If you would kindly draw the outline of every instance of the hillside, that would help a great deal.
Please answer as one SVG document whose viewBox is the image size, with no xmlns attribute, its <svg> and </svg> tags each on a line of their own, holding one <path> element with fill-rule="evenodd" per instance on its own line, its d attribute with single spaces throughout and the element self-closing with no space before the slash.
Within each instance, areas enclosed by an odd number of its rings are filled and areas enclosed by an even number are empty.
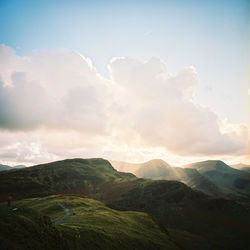
<svg viewBox="0 0 250 250">
<path fill-rule="evenodd" d="M 6 165 L 0 164 L 0 171 L 4 171 L 12 169 L 10 166 Z"/>
<path fill-rule="evenodd" d="M 142 178 L 157 180 L 175 180 L 180 181 L 184 183 L 192 188 L 199 190 L 209 195 L 216 197 L 225 197 L 225 194 L 212 182 L 207 178 L 202 175 L 195 169 L 184 168 L 174 167 L 170 166 L 169 164 L 162 160 L 153 160 L 143 163 L 137 164 L 122 162 L 112 162 L 114 167 L 123 171 L 130 172 L 136 175 L 137 177 Z"/>
<path fill-rule="evenodd" d="M 13 167 L 7 166 L 9 165 L 4 165 L 0 164 L 0 173 L 1 171 L 14 170 L 21 169 L 27 167 L 24 165 L 17 165 Z"/>
<path fill-rule="evenodd" d="M 70 160 L 59 161 L 18 170 L 19 171 L 4 172 L 0 173 L 0 198 L 5 199 L 7 194 L 11 194 L 17 198 L 44 196 L 51 194 L 59 194 L 63 193 L 87 195 L 88 194 L 97 195 L 100 199 L 107 190 L 108 192 L 108 186 L 117 184 L 117 186 L 121 186 L 125 183 L 133 181 L 137 178 L 131 174 L 119 172 L 114 169 L 108 161 L 101 159 L 74 159 Z M 126 185 L 123 186 L 126 190 Z"/>
<path fill-rule="evenodd" d="M 250 173 L 250 165 L 239 163 L 240 164 L 231 165 L 231 167 L 239 170 L 245 171 L 249 173 Z"/>
<path fill-rule="evenodd" d="M 247 236 L 250 232 L 248 227 L 250 220 L 249 215 L 249 211 L 242 206 L 230 200 L 216 199 L 210 197 L 201 192 L 197 191 L 178 181 L 156 180 L 139 179 L 132 174 L 119 172 L 114 169 L 108 161 L 101 159 L 72 159 L 39 165 L 16 171 L 9 171 L 0 173 L 0 198 L 5 201 L 7 195 L 12 194 L 15 200 L 31 197 L 38 197 L 56 194 L 86 196 L 103 202 L 111 208 L 126 211 L 134 210 L 148 213 L 169 232 L 171 237 L 176 239 L 181 246 L 185 249 L 206 249 L 212 246 L 216 249 L 223 249 L 224 246 L 230 246 L 233 250 L 238 243 L 243 246 L 249 243 Z"/>
<path fill-rule="evenodd" d="M 46 249 L 51 250 L 69 250 L 68 246 L 66 242 L 59 231 L 52 223 L 49 217 L 44 214 L 41 214 L 34 210 L 29 207 L 24 206 L 20 207 L 16 210 L 8 210 L 5 202 L 0 204 L 0 250 L 22 250 L 31 249 L 42 250 Z"/>
<path fill-rule="evenodd" d="M 174 231 L 178 230 L 205 237 L 208 242 L 204 242 L 200 249 L 206 249 L 206 247 L 214 249 L 244 249 L 249 243 L 248 236 L 250 232 L 249 228 L 250 218 L 249 211 L 235 202 L 229 200 L 219 199 L 210 199 L 201 192 L 196 192 L 182 183 L 175 181 L 155 181 L 149 180 L 140 184 L 135 188 L 108 205 L 114 209 L 125 210 L 130 210 L 143 211 L 152 215 L 160 222 L 168 228 Z M 186 243 L 183 246 L 185 249 Z"/>
<path fill-rule="evenodd" d="M 23 211 L 34 211 L 42 216 L 46 215 L 50 217 L 50 221 L 55 222 L 59 221 L 64 214 L 62 206 L 69 210 L 69 216 L 60 222 L 57 226 L 49 224 L 50 229 L 62 236 L 58 239 L 64 239 L 64 248 L 77 250 L 84 249 L 125 249 L 153 249 L 180 249 L 170 237 L 167 231 L 162 230 L 162 228 L 154 222 L 150 216 L 141 212 L 122 212 L 111 209 L 107 207 L 101 202 L 91 199 L 74 196 L 49 196 L 45 198 L 38 198 L 22 200 L 14 203 L 18 210 L 7 213 L 17 216 L 23 214 Z M 8 245 L 15 240 L 13 235 L 2 232 L 4 237 L 4 243 Z M 30 226 L 30 222 L 26 220 L 27 228 L 16 229 L 16 231 L 21 230 L 28 231 Z M 12 221 L 17 221 L 16 216 Z M 1 204 L 2 208 L 5 204 Z M 52 239 L 48 239 L 50 243 Z M 20 242 L 16 246 L 20 246 Z M 7 237 L 8 242 L 5 241 Z"/>
<path fill-rule="evenodd" d="M 238 196 L 244 198 L 250 197 L 250 175 L 243 171 L 236 169 L 232 168 L 223 162 L 221 161 L 210 160 L 208 161 L 199 162 L 183 166 L 186 168 L 195 168 L 198 172 L 211 181 L 222 190 L 226 193 Z"/>
</svg>

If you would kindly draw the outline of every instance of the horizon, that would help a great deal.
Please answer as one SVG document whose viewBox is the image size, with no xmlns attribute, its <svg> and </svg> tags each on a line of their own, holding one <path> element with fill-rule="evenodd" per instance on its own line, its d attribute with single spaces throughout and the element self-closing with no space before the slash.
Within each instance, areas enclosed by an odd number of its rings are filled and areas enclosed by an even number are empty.
<svg viewBox="0 0 250 250">
<path fill-rule="evenodd" d="M 220 159 L 229 165 L 241 163 L 250 165 L 250 116 L 249 45 L 249 0 L 214 1 L 206 2 L 196 1 L 128 1 L 121 3 L 114 1 L 38 1 L 34 3 L 28 0 L 16 1 L 0 1 L 0 163 L 10 165 L 35 165 L 70 158 L 99 158 L 136 163 L 140 163 L 159 158 L 174 166 L 179 166 L 199 161 Z"/>
</svg>

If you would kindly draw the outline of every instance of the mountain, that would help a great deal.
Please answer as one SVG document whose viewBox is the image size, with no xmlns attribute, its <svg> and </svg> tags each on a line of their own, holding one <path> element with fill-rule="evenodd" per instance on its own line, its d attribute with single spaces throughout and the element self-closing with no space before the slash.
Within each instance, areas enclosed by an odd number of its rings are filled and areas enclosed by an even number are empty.
<svg viewBox="0 0 250 250">
<path fill-rule="evenodd" d="M 194 163 L 184 166 L 186 168 L 193 168 L 197 170 L 202 175 L 210 180 L 224 192 L 228 194 L 235 195 L 244 198 L 250 197 L 250 175 L 245 172 L 231 167 L 221 161 L 211 160 L 206 161 Z"/>
<path fill-rule="evenodd" d="M 123 172 L 127 172 L 135 174 L 136 170 L 138 170 L 141 166 L 144 163 L 127 163 L 129 162 L 117 161 L 111 160 L 109 161 L 116 170 Z"/>
<path fill-rule="evenodd" d="M 0 171 L 12 170 L 11 169 L 13 168 L 7 165 L 4 165 L 0 164 Z"/>
<path fill-rule="evenodd" d="M 239 170 L 245 171 L 249 173 L 250 173 L 250 165 L 245 165 L 247 164 L 238 163 L 240 164 L 231 165 L 231 167 Z"/>
<path fill-rule="evenodd" d="M 94 196 L 103 197 L 112 199 L 117 195 L 121 194 L 116 192 L 120 188 L 120 192 L 125 191 L 130 187 L 127 183 L 136 180 L 136 178 L 133 174 L 117 172 L 107 160 L 99 159 L 69 159 L 67 160 L 59 161 L 46 164 L 37 165 L 32 167 L 20 169 L 17 171 L 5 171 L 0 173 L 0 198 L 5 199 L 6 195 L 11 194 L 18 199 L 28 197 L 45 196 L 51 194 L 60 194 L 65 193 L 87 195 L 91 194 Z M 115 192 L 112 191 L 112 187 L 117 187 Z"/>
<path fill-rule="evenodd" d="M 160 226 L 147 214 L 140 212 L 122 212 L 111 209 L 107 207 L 101 202 L 91 199 L 75 196 L 58 195 L 56 196 L 48 196 L 44 198 L 37 198 L 21 200 L 15 202 L 15 207 L 19 209 L 12 211 L 4 211 L 5 203 L 0 205 L 1 217 L 0 224 L 0 229 L 8 221 L 7 226 L 11 233 L 7 230 L 1 231 L 1 241 L 0 246 L 6 247 L 0 249 L 22 249 L 24 242 L 27 249 L 45 249 L 70 249 L 79 250 L 84 249 L 88 250 L 97 249 L 136 249 L 140 250 L 149 249 L 174 249 L 180 249 L 170 237 L 168 232 Z M 32 236 L 41 233 L 41 237 L 44 241 L 36 239 L 42 246 L 38 248 L 33 242 Z M 20 216 L 25 216 L 24 225 L 19 224 Z M 11 229 L 10 225 L 13 221 L 16 225 L 15 229 Z M 33 217 L 29 214 L 38 214 L 39 216 Z M 51 235 L 46 234 L 51 231 Z M 10 245 L 15 241 L 15 245 Z M 38 220 L 39 217 L 44 220 Z M 66 210 L 67 216 L 64 215 Z M 24 237 L 19 237 L 24 234 Z"/>
<path fill-rule="evenodd" d="M 12 170 L 17 169 L 21 169 L 27 167 L 24 165 L 17 165 L 13 167 L 7 166 L 9 165 L 4 165 L 0 164 L 0 171 Z"/>
<path fill-rule="evenodd" d="M 14 167 L 15 169 L 19 169 L 26 168 L 28 166 L 22 165 L 15 165 Z"/>
<path fill-rule="evenodd" d="M 12 194 L 14 200 L 33 197 L 44 197 L 55 194 L 70 195 L 68 194 L 99 200 L 112 209 L 127 211 L 132 211 L 144 212 L 152 216 L 155 221 L 162 226 L 162 230 L 167 230 L 170 236 L 184 249 L 238 249 L 239 245 L 243 250 L 249 243 L 248 239 L 249 231 L 250 214 L 248 209 L 234 201 L 222 199 L 216 199 L 201 192 L 193 189 L 178 181 L 156 180 L 150 180 L 135 177 L 133 174 L 120 172 L 114 169 L 110 163 L 103 159 L 70 159 L 62 161 L 54 162 L 35 166 L 15 171 L 5 171 L 0 173 L 0 199 L 5 200 L 7 195 Z M 106 215 L 103 212 L 103 216 L 98 219 L 101 224 Z M 96 235 L 96 240 L 100 237 Z M 95 208 L 94 211 L 99 212 Z M 50 209 L 45 211 L 50 212 Z"/>
<path fill-rule="evenodd" d="M 184 183 L 192 188 L 199 190 L 209 195 L 216 197 L 225 197 L 225 194 L 212 182 L 208 179 L 202 175 L 195 169 L 174 167 L 170 166 L 169 164 L 162 160 L 157 159 L 153 160 L 143 163 L 137 164 L 122 162 L 117 162 L 111 161 L 112 165 L 117 169 L 135 174 L 138 178 L 144 178 L 156 180 L 176 180 L 180 181 Z"/>
</svg>

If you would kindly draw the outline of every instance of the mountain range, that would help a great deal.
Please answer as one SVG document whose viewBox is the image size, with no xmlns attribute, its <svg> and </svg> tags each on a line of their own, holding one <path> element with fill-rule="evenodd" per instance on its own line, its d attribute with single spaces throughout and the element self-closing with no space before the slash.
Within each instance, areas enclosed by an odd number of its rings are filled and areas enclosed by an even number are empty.
<svg viewBox="0 0 250 250">
<path fill-rule="evenodd" d="M 177 180 L 182 182 L 194 189 L 200 190 L 206 194 L 216 197 L 227 197 L 234 196 L 240 199 L 250 199 L 250 175 L 244 171 L 238 170 L 231 167 L 221 161 L 214 161 L 214 160 L 199 162 L 190 164 L 180 167 L 173 167 L 164 161 L 156 159 L 144 163 L 136 164 L 123 162 L 111 161 L 111 162 L 116 169 L 121 171 L 130 172 L 136 175 L 137 177 L 158 180 Z"/>
<path fill-rule="evenodd" d="M 35 226 L 39 219 L 24 212 L 30 209 L 41 216 L 48 216 L 52 223 L 55 214 L 60 217 L 67 206 L 71 213 L 61 225 L 54 225 L 49 222 L 46 230 L 52 230 L 57 236 L 59 242 L 69 249 L 99 249 L 95 242 L 100 238 L 107 244 L 108 249 L 245 249 L 249 244 L 249 229 L 250 215 L 248 206 L 238 202 L 229 197 L 223 197 L 224 193 L 217 195 L 210 195 L 195 188 L 189 187 L 196 181 L 196 187 L 204 180 L 211 186 L 210 192 L 216 192 L 217 186 L 207 177 L 199 172 L 200 164 L 193 167 L 189 166 L 172 174 L 172 167 L 162 161 L 152 161 L 153 168 L 157 169 L 158 174 L 151 173 L 152 179 L 139 178 L 132 174 L 117 171 L 107 160 L 97 158 L 95 159 L 70 159 L 38 165 L 16 171 L 4 171 L 0 173 L 0 198 L 3 202 L 8 195 L 12 195 L 16 206 L 21 212 L 20 216 L 26 216 L 28 222 Z M 189 180 L 190 186 L 183 183 L 178 180 L 153 180 L 162 175 L 175 177 L 180 176 L 191 179 L 195 175 L 194 182 Z M 146 244 L 150 231 L 152 227 L 152 235 L 161 233 L 165 234 L 161 238 Z M 121 221 L 117 229 L 118 233 L 113 236 L 112 229 L 109 225 L 113 219 L 115 224 Z M 21 237 L 31 227 L 23 225 L 17 233 Z M 141 170 L 137 169 L 138 173 L 144 174 L 143 168 L 150 172 L 150 168 L 147 162 Z M 20 220 L 18 213 L 11 222 L 13 225 Z M 125 218 L 122 213 L 115 211 L 133 211 Z M 84 233 L 85 241 L 78 237 L 76 231 Z M 16 242 L 11 233 L 8 237 L 10 243 Z M 18 241 L 13 249 L 18 249 Z M 43 228 L 47 225 L 37 223 Z M 165 168 L 171 173 L 166 175 Z M 86 224 L 78 222 L 87 220 Z M 113 218 L 109 217 L 113 214 L 117 215 Z M 68 201 L 70 200 L 73 194 L 72 203 Z M 63 240 L 58 236 L 64 235 Z M 7 214 L 15 212 L 6 211 Z M 92 205 L 87 205 L 89 200 Z M 4 210 L 4 202 L 1 206 Z M 93 217 L 93 221 L 87 219 Z M 141 234 L 137 232 L 137 226 Z M 145 218 L 145 213 L 149 216 Z M 145 233 L 141 228 L 145 228 Z M 50 237 L 45 232 L 45 236 Z M 134 239 L 138 235 L 138 240 Z M 122 234 L 127 232 L 126 236 Z M 226 186 L 230 185 L 226 182 Z M 52 202 L 53 206 L 48 201 Z"/>
</svg>

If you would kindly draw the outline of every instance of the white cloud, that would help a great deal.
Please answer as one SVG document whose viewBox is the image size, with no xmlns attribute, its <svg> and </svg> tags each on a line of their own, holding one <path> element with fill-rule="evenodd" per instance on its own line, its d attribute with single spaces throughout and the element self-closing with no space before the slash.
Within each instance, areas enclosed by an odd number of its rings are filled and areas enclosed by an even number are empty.
<svg viewBox="0 0 250 250">
<path fill-rule="evenodd" d="M 109 66 L 110 80 L 100 76 L 90 60 L 75 52 L 64 49 L 57 52 L 44 51 L 36 53 L 29 57 L 18 57 L 10 47 L 2 45 L 0 51 L 0 135 L 4 142 L 0 147 L 0 159 L 11 160 L 18 162 L 35 162 L 74 156 L 100 156 L 109 158 L 124 159 L 124 155 L 133 160 L 143 160 L 143 158 L 166 155 L 175 159 L 180 155 L 188 157 L 193 156 L 236 156 L 244 155 L 247 149 L 247 127 L 239 124 L 232 124 L 222 119 L 207 107 L 203 107 L 194 101 L 195 89 L 198 83 L 198 75 L 194 67 L 188 67 L 176 75 L 171 75 L 164 62 L 157 58 L 153 58 L 146 62 L 123 57 L 111 59 Z"/>
<path fill-rule="evenodd" d="M 175 76 L 170 75 L 164 63 L 157 59 L 152 59 L 145 63 L 132 59 L 122 58 L 118 58 L 117 60 L 113 60 L 109 66 L 113 82 L 122 87 L 118 92 L 120 102 L 116 105 L 124 107 L 123 120 L 117 127 L 125 127 L 129 126 L 140 135 L 140 140 L 150 146 L 161 146 L 175 153 L 185 155 L 203 155 L 241 153 L 247 148 L 247 128 L 242 125 L 234 125 L 234 130 L 222 133 L 220 126 L 220 118 L 213 112 L 209 108 L 203 107 L 193 101 L 194 89 L 197 84 L 197 74 L 194 67 L 187 68 Z M 133 121 L 130 123 L 124 123 L 124 120 Z M 116 123 L 116 115 L 113 122 Z M 226 123 L 224 126 L 230 125 Z"/>
</svg>

